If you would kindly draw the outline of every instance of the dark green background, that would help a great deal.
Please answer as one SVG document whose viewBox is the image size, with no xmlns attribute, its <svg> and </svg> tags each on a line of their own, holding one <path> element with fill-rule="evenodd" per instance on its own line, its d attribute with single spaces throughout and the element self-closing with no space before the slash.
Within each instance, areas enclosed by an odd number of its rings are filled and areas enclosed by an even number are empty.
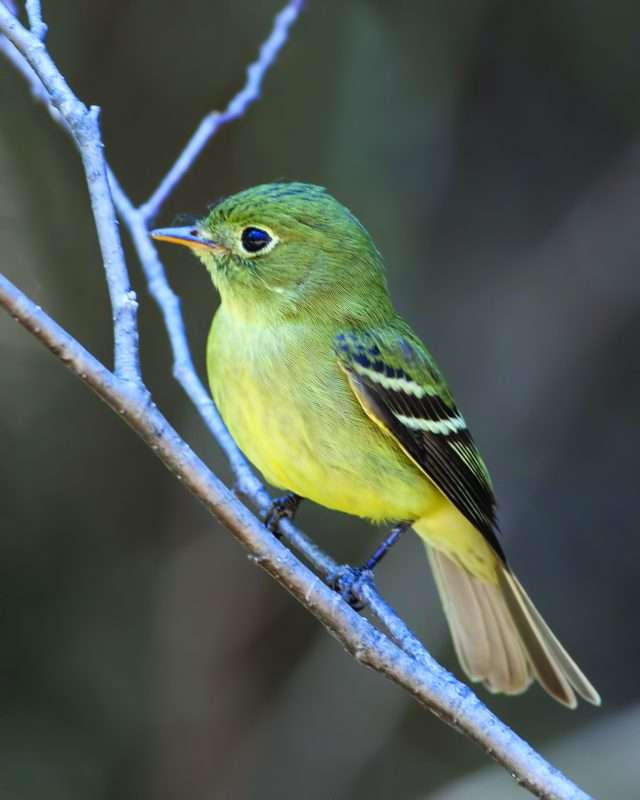
<svg viewBox="0 0 640 800">
<path fill-rule="evenodd" d="M 637 56 L 640 6 L 632 2 L 416 2 L 312 0 L 266 83 L 263 98 L 242 121 L 223 129 L 159 216 L 161 225 L 251 184 L 279 178 L 318 181 L 354 210 L 385 254 L 396 304 L 428 343 L 447 374 L 493 475 L 500 502 L 504 544 L 532 597 L 605 698 L 603 709 L 563 710 L 536 688 L 521 698 L 482 697 L 509 723 L 593 794 L 609 799 L 634 797 L 640 778 L 640 690 L 638 493 L 640 293 L 640 61 Z M 380 677 L 357 666 L 319 626 L 257 568 L 120 421 L 8 317 L 0 318 L 0 584 L 1 588 L 0 797 L 21 800 L 258 798 L 483 800 L 524 796 L 486 757 Z M 228 103 L 280 5 L 277 0 L 112 0 L 45 0 L 51 52 L 82 100 L 100 105 L 109 161 L 135 202 L 149 194 L 203 114 Z M 0 268 L 103 360 L 111 357 L 110 311 L 79 161 L 74 149 L 6 63 L 0 62 Z M 382 589 L 443 663 L 460 675 L 420 543 L 403 540 L 379 572 Z M 132 256 L 131 277 L 140 296 L 143 371 L 160 407 L 206 460 L 229 480 L 218 450 L 173 381 L 166 335 Z M 161 253 L 183 305 L 198 369 L 203 370 L 204 339 L 217 299 L 205 273 L 188 254 L 166 248 Z M 362 522 L 308 506 L 300 514 L 303 526 L 339 560 L 359 561 L 381 535 Z"/>
</svg>

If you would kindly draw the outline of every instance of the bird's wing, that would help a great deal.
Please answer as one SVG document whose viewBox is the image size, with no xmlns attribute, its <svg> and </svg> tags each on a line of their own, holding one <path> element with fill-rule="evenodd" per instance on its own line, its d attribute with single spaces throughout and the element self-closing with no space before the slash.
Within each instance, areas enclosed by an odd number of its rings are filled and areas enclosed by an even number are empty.
<svg viewBox="0 0 640 800">
<path fill-rule="evenodd" d="M 399 444 L 402 449 L 488 540 L 501 556 L 502 550 L 497 538 L 496 505 L 490 477 L 442 375 L 419 339 L 408 330 L 386 330 L 344 331 L 336 337 L 335 348 L 339 363 L 365 413 Z"/>
</svg>

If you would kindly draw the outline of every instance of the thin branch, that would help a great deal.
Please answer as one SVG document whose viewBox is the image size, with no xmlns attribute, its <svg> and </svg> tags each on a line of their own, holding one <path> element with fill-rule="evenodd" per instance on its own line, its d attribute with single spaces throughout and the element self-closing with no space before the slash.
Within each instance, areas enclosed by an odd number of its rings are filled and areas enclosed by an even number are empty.
<svg viewBox="0 0 640 800">
<path fill-rule="evenodd" d="M 43 104 L 51 115 L 52 119 L 66 131 L 71 137 L 71 131 L 57 109 L 51 104 L 49 95 L 42 83 L 33 69 L 15 46 L 4 36 L 0 36 L 0 51 L 16 70 L 28 83 L 33 99 Z"/>
<path fill-rule="evenodd" d="M 0 304 L 50 349 L 124 419 L 176 475 L 237 538 L 256 562 L 294 595 L 302 605 L 315 615 L 358 661 L 388 676 L 448 723 L 471 738 L 511 772 L 521 784 L 541 798 L 585 800 L 588 796 L 552 767 L 497 718 L 469 690 L 435 662 L 389 605 L 381 598 L 371 581 L 363 581 L 353 589 L 368 605 L 372 615 L 389 631 L 392 641 L 355 612 L 288 550 L 281 545 L 207 468 L 156 409 L 134 369 L 136 380 L 131 381 L 131 372 L 118 367 L 111 373 L 4 277 L 0 276 Z M 154 246 L 147 236 L 142 210 L 135 208 L 110 172 L 100 152 L 102 147 L 95 110 L 88 111 L 73 95 L 45 51 L 41 41 L 21 27 L 11 28 L 0 4 L 0 29 L 13 41 L 15 48 L 0 37 L 0 48 L 27 80 L 35 97 L 54 109 L 54 118 L 72 135 L 83 158 L 97 226 L 109 227 L 120 248 L 106 177 L 108 173 L 117 207 L 130 232 L 149 283 L 150 290 L 163 313 L 174 355 L 174 373 L 225 452 L 237 477 L 239 489 L 263 512 L 269 503 L 268 495 L 229 435 L 197 375 L 189 350 L 178 300 L 169 285 Z M 323 575 L 333 571 L 336 563 L 290 523 L 283 525 L 287 540 Z M 246 87 L 229 106 L 240 114 L 259 93 L 260 81 L 270 61 L 263 57 L 264 46 L 254 73 L 254 95 Z M 122 270 L 128 286 L 126 265 L 102 246 L 108 281 L 113 281 L 112 271 Z M 137 328 L 133 309 L 133 331 L 124 329 L 137 360 Z M 93 168 L 101 171 L 102 191 L 92 190 Z M 118 349 L 118 331 L 123 332 L 122 320 L 116 315 L 116 353 Z M 284 41 L 274 43 L 271 35 L 271 61 Z M 290 3 L 286 9 L 299 11 L 301 3 Z M 295 16 L 280 30 L 284 37 Z"/>
<path fill-rule="evenodd" d="M 47 26 L 43 20 L 40 0 L 25 0 L 25 5 L 31 31 L 37 38 L 44 42 L 47 32 Z"/>
<path fill-rule="evenodd" d="M 266 73 L 277 57 L 281 49 L 287 41 L 290 29 L 298 17 L 304 5 L 304 0 L 291 0 L 275 18 L 271 33 L 261 46 L 257 60 L 248 67 L 246 83 L 239 93 L 234 96 L 223 112 L 211 112 L 205 116 L 187 144 L 149 199 L 140 207 L 145 221 L 149 224 L 157 214 L 163 204 L 189 170 L 209 141 L 222 126 L 237 119 L 243 115 L 249 106 L 260 98 L 261 86 Z"/>
<path fill-rule="evenodd" d="M 520 784 L 539 797 L 548 800 L 590 800 L 586 794 L 547 762 L 485 707 L 468 687 L 458 681 L 432 659 L 412 658 L 351 608 L 261 525 L 258 521 L 206 466 L 181 438 L 143 392 L 132 392 L 126 383 L 113 374 L 7 279 L 0 275 L 0 305 L 65 363 L 67 367 L 123 418 L 185 486 L 219 519 L 250 554 L 251 559 L 266 571 L 325 626 L 359 662 L 383 674 L 406 690 L 445 721 L 468 736 L 513 774 Z"/>
<path fill-rule="evenodd" d="M 116 374 L 134 385 L 142 385 L 139 359 L 136 297 L 130 285 L 109 187 L 99 125 L 99 109 L 95 106 L 89 109 L 75 96 L 50 56 L 41 40 L 21 25 L 5 6 L 0 5 L 0 30 L 24 57 L 48 93 L 51 103 L 61 115 L 75 142 L 83 163 L 110 295 L 114 326 L 114 361 Z"/>
</svg>

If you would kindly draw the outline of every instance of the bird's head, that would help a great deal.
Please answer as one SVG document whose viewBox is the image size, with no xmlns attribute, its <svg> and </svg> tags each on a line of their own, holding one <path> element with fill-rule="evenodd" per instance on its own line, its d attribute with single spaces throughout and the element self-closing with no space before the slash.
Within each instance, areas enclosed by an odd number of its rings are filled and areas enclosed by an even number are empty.
<svg viewBox="0 0 640 800">
<path fill-rule="evenodd" d="M 188 227 L 159 229 L 152 232 L 153 238 L 189 247 L 205 265 L 221 295 L 222 302 L 245 314 L 270 312 L 277 315 L 294 316 L 309 309 L 317 313 L 349 313 L 347 306 L 356 306 L 360 303 L 380 307 L 380 298 L 387 300 L 387 290 L 381 258 L 368 233 L 352 213 L 333 198 L 322 187 L 301 183 L 273 183 L 254 187 L 227 198 L 212 208 L 207 217 Z"/>
</svg>

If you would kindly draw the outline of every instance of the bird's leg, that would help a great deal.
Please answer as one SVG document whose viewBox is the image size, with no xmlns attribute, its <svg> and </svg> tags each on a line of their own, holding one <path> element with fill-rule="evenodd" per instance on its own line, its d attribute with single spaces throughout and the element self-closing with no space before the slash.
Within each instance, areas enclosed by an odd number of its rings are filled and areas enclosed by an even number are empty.
<svg viewBox="0 0 640 800">
<path fill-rule="evenodd" d="M 373 571 L 384 557 L 400 538 L 405 531 L 411 527 L 411 523 L 406 521 L 400 523 L 394 527 L 368 560 L 360 567 L 361 571 Z"/>
<path fill-rule="evenodd" d="M 279 524 L 282 519 L 293 519 L 303 497 L 291 492 L 274 499 L 265 515 L 264 524 L 277 538 L 281 537 L 278 528 Z"/>
<path fill-rule="evenodd" d="M 361 567 L 342 566 L 326 578 L 329 586 L 339 593 L 345 601 L 356 610 L 361 610 L 365 606 L 358 597 L 355 588 L 356 584 L 365 577 L 372 577 L 375 568 L 407 529 L 411 526 L 412 522 L 404 521 L 394 527 L 368 560 Z"/>
</svg>

